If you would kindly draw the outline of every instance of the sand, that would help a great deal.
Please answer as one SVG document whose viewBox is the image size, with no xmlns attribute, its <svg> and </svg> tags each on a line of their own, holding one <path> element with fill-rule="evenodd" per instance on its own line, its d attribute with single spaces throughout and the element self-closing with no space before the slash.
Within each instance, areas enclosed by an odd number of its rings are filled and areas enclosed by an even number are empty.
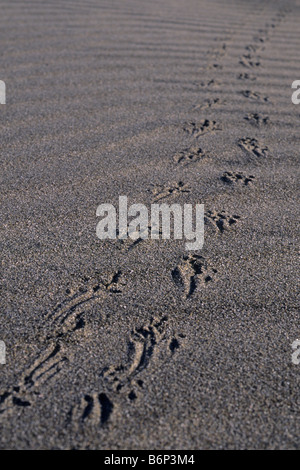
<svg viewBox="0 0 300 470">
<path fill-rule="evenodd" d="M 299 106 L 292 104 L 292 82 L 299 78 L 299 1 L 187 0 L 117 0 L 1 1 L 1 78 L 6 84 L 6 105 L 0 105 L 1 165 L 1 313 L 0 340 L 6 344 L 6 365 L 0 365 L 0 448 L 6 449 L 299 449 L 299 388 L 300 366 L 292 363 L 292 344 L 300 335 L 297 285 L 299 228 Z M 159 192 L 169 195 L 163 201 L 206 205 L 205 247 L 198 252 L 186 252 L 184 240 L 104 241 L 96 238 L 96 207 L 103 202 L 117 205 L 120 194 L 149 207 Z M 181 181 L 189 192 L 175 190 Z"/>
</svg>

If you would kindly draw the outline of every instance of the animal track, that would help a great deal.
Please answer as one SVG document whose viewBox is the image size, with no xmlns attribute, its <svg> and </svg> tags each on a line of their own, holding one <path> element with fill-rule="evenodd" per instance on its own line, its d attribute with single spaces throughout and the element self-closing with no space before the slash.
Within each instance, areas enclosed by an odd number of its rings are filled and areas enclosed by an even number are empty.
<svg viewBox="0 0 300 470">
<path fill-rule="evenodd" d="M 114 405 L 105 393 L 95 393 L 90 394 L 85 394 L 80 401 L 80 402 L 72 407 L 69 413 L 68 420 L 69 424 L 71 422 L 76 429 L 79 429 L 83 427 L 88 427 L 92 430 L 95 430 L 106 423 L 109 419 L 114 409 Z"/>
<path fill-rule="evenodd" d="M 118 271 L 109 274 L 99 282 L 99 281 L 91 282 L 90 278 L 85 278 L 85 285 L 75 292 L 69 289 L 65 290 L 68 297 L 62 302 L 58 304 L 48 316 L 48 317 L 56 327 L 57 332 L 57 324 L 61 335 L 75 329 L 79 329 L 82 324 L 82 316 L 86 308 L 104 297 L 105 293 L 109 292 L 114 293 L 121 293 L 122 282 L 120 280 L 122 272 L 118 270 Z"/>
<path fill-rule="evenodd" d="M 254 181 L 255 177 L 252 175 L 246 176 L 242 173 L 225 172 L 223 176 L 221 178 L 222 181 L 229 184 L 240 183 L 244 185 L 248 185 L 252 183 Z"/>
<path fill-rule="evenodd" d="M 213 211 L 209 211 L 205 212 L 205 222 L 210 224 L 213 225 L 217 232 L 223 233 L 227 230 L 228 230 L 239 221 L 240 217 L 241 216 L 235 215 L 229 215 L 227 212 L 223 211 L 219 212 Z"/>
<path fill-rule="evenodd" d="M 199 286 L 205 287 L 214 280 L 217 270 L 210 267 L 206 259 L 199 255 L 193 255 L 189 254 L 182 257 L 179 263 L 172 272 L 172 278 L 177 287 L 181 290 L 185 299 L 190 298 Z"/>
<path fill-rule="evenodd" d="M 256 77 L 251 75 L 247 73 L 240 73 L 237 78 L 240 80 L 244 80 L 255 81 L 256 79 Z"/>
<path fill-rule="evenodd" d="M 261 52 L 265 49 L 263 48 L 265 47 L 261 46 L 251 44 L 245 47 L 245 48 L 247 51 L 256 53 L 257 52 Z"/>
<path fill-rule="evenodd" d="M 184 130 L 189 134 L 196 138 L 197 138 L 208 133 L 213 133 L 213 132 L 221 130 L 221 127 L 217 125 L 216 121 L 208 120 L 209 119 L 204 119 L 204 120 L 197 122 L 190 122 L 185 125 Z"/>
<path fill-rule="evenodd" d="M 144 382 L 139 377 L 141 373 L 148 368 L 151 363 L 158 359 L 160 355 L 165 356 L 168 350 L 171 357 L 180 346 L 180 340 L 174 336 L 169 337 L 168 326 L 168 319 L 166 316 L 161 319 L 153 318 L 148 325 L 134 329 L 131 333 L 128 344 L 127 363 L 104 368 L 100 375 L 103 379 L 106 385 L 111 392 L 117 394 L 125 392 L 129 400 L 133 401 L 137 398 L 139 393 L 143 388 Z M 184 335 L 178 335 L 182 338 Z"/>
<path fill-rule="evenodd" d="M 244 97 L 253 101 L 264 102 L 269 102 L 269 98 L 267 97 L 262 96 L 260 93 L 251 91 L 252 90 L 244 90 L 246 91 L 242 91 L 241 93 Z"/>
<path fill-rule="evenodd" d="M 11 388 L 0 395 L 0 414 L 12 410 L 16 407 L 28 407 L 32 405 L 35 397 L 40 394 L 39 390 L 44 384 L 52 379 L 62 370 L 64 363 L 68 361 L 67 357 L 63 355 L 63 350 L 60 344 L 59 344 L 49 346 L 23 374 L 18 385 Z"/>
<path fill-rule="evenodd" d="M 47 335 L 43 335 L 43 340 L 49 342 L 46 348 L 31 365 L 27 367 L 22 375 L 18 384 L 5 391 L 0 394 L 0 415 L 7 411 L 11 411 L 16 407 L 28 407 L 32 405 L 36 396 L 40 394 L 40 388 L 57 375 L 69 360 L 60 340 L 64 336 L 73 334 L 85 328 L 84 309 L 92 302 L 102 297 L 104 292 L 119 292 L 121 271 L 118 271 L 103 278 L 101 282 L 91 283 L 89 278 L 85 278 L 86 286 L 81 288 L 75 293 L 68 289 L 66 291 L 67 299 L 57 305 L 52 312 L 48 315 L 48 319 L 51 320 L 51 325 L 47 331 Z"/>
<path fill-rule="evenodd" d="M 258 58 L 253 57 L 253 55 L 249 53 L 250 54 L 244 54 L 240 59 L 240 64 L 244 66 L 245 67 L 252 69 L 254 68 L 258 68 L 261 64 L 260 59 Z"/>
<path fill-rule="evenodd" d="M 216 80 L 212 79 L 211 80 L 205 81 L 201 81 L 201 82 L 197 84 L 202 88 L 212 88 L 219 87 L 221 83 Z"/>
<path fill-rule="evenodd" d="M 145 240 L 142 236 L 143 234 L 143 230 L 141 230 L 140 233 L 140 237 L 136 239 L 132 239 L 129 237 L 126 239 L 118 239 L 119 249 L 123 251 L 128 252 L 136 248 L 139 244 Z M 160 226 L 156 228 L 150 225 L 149 224 L 147 228 L 148 234 L 147 243 L 151 243 L 152 238 L 153 234 L 158 236 L 158 239 L 160 239 L 162 234 L 162 227 Z"/>
<path fill-rule="evenodd" d="M 210 63 L 212 64 L 208 64 L 204 69 L 205 70 L 222 70 L 223 68 L 224 67 L 220 64 L 216 63 Z"/>
<path fill-rule="evenodd" d="M 253 41 L 256 43 L 263 44 L 265 43 L 270 39 L 266 36 L 262 36 L 256 35 L 255 37 L 254 35 Z"/>
<path fill-rule="evenodd" d="M 243 149 L 252 154 L 258 157 L 264 157 L 268 155 L 269 154 L 269 150 L 267 146 L 259 142 L 257 139 L 253 138 L 243 138 L 238 141 L 239 146 Z"/>
<path fill-rule="evenodd" d="M 177 182 L 179 183 L 176 183 L 170 187 L 155 187 L 153 190 L 154 197 L 153 202 L 156 202 L 163 199 L 167 198 L 171 196 L 175 196 L 181 193 L 189 193 L 190 189 L 181 181 Z"/>
<path fill-rule="evenodd" d="M 226 104 L 226 102 L 225 101 L 220 99 L 221 98 L 216 98 L 212 99 L 209 99 L 207 100 L 203 103 L 197 105 L 192 109 L 200 109 L 200 110 L 204 109 L 208 109 L 212 108 Z"/>
<path fill-rule="evenodd" d="M 205 159 L 206 155 L 202 149 L 198 147 L 192 147 L 187 149 L 186 149 L 179 153 L 175 154 L 173 158 L 176 163 L 182 165 L 187 165 L 191 163 L 195 163 L 199 161 Z"/>
<path fill-rule="evenodd" d="M 93 393 L 84 395 L 79 402 L 72 407 L 68 415 L 68 423 L 71 423 L 75 429 L 87 429 L 95 430 L 108 422 L 115 407 L 115 402 L 119 394 L 126 394 L 128 399 L 132 402 L 138 398 L 138 394 L 144 388 L 144 381 L 139 377 L 141 373 L 149 367 L 150 363 L 159 358 L 162 353 L 165 357 L 168 351 L 168 357 L 172 357 L 180 346 L 180 342 L 179 338 L 184 338 L 184 334 L 177 337 L 169 335 L 168 326 L 168 318 L 164 317 L 160 319 L 153 318 L 148 325 L 132 330 L 128 344 L 127 363 L 115 366 L 105 367 L 100 374 L 104 385 L 113 396 L 112 400 L 107 393 Z M 161 347 L 165 344 L 164 348 Z"/>
<path fill-rule="evenodd" d="M 268 116 L 264 116 L 258 113 L 251 113 L 243 118 L 252 124 L 258 127 L 260 127 L 265 126 L 270 124 L 270 120 Z"/>
<path fill-rule="evenodd" d="M 223 43 L 223 44 L 213 50 L 211 54 L 213 58 L 217 59 L 218 58 L 224 57 L 226 54 L 227 47 L 226 43 Z"/>
</svg>

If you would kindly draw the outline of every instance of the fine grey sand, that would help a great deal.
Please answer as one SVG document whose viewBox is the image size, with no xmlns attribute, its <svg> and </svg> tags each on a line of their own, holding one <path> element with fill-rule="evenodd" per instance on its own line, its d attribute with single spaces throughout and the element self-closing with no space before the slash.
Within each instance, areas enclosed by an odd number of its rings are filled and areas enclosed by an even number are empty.
<svg viewBox="0 0 300 470">
<path fill-rule="evenodd" d="M 6 365 L 0 365 L 0 447 L 8 449 L 299 449 L 299 407 L 300 365 L 292 364 L 292 344 L 300 335 L 298 299 L 299 193 L 299 129 L 300 105 L 292 105 L 292 81 L 299 79 L 299 46 L 300 1 L 292 0 L 154 0 L 113 0 L 1 1 L 1 78 L 7 85 L 6 105 L 0 105 L 1 165 L 1 311 L 0 340 L 6 343 Z M 103 202 L 118 205 L 119 195 L 127 195 L 130 203 L 150 205 L 159 193 L 170 194 L 163 201 L 206 205 L 205 246 L 198 252 L 186 252 L 184 240 L 102 241 L 96 237 L 96 207 Z M 190 192 L 177 191 L 181 181 Z"/>
</svg>

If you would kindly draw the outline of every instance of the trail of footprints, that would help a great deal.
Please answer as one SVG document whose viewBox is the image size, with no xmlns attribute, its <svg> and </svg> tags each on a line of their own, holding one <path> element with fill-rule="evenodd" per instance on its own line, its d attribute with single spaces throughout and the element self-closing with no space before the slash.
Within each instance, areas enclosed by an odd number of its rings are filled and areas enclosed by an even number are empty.
<svg viewBox="0 0 300 470">
<path fill-rule="evenodd" d="M 129 403 L 135 402 L 138 398 L 140 394 L 144 392 L 145 388 L 143 377 L 143 372 L 154 366 L 162 360 L 170 360 L 180 346 L 182 340 L 186 337 L 181 334 L 175 336 L 169 332 L 168 317 L 165 315 L 162 319 L 152 318 L 150 322 L 144 326 L 132 330 L 128 342 L 127 362 L 105 367 L 100 373 L 100 377 L 104 392 L 93 392 L 82 396 L 81 400 L 72 407 L 69 413 L 68 420 L 70 424 L 76 428 L 98 428 L 106 424 L 109 420 L 114 410 L 118 405 L 120 398 L 127 399 Z"/>
<path fill-rule="evenodd" d="M 255 35 L 253 38 L 253 42 L 245 47 L 246 52 L 240 58 L 239 63 L 246 68 L 251 69 L 256 69 L 262 66 L 261 58 L 258 54 L 264 51 L 265 47 L 265 43 L 270 40 L 270 34 L 275 28 L 279 26 L 281 22 L 289 11 L 288 9 L 284 9 L 279 11 L 271 21 L 271 23 L 267 23 L 264 29 L 259 30 L 259 35 Z M 249 77 L 244 77 L 242 78 L 246 79 Z M 237 78 L 241 78 L 240 76 Z"/>
<path fill-rule="evenodd" d="M 118 402 L 118 396 L 125 396 L 132 404 L 143 391 L 144 385 L 142 374 L 161 354 L 165 356 L 168 350 L 170 358 L 180 346 L 179 338 L 167 336 L 167 316 L 160 320 L 154 319 L 146 326 L 134 329 L 131 333 L 128 345 L 127 362 L 104 368 L 100 374 L 105 392 L 94 392 L 83 395 L 80 401 L 71 408 L 69 416 L 72 424 L 77 427 L 87 426 L 96 428 L 108 422 Z M 173 281 L 181 293 L 184 300 L 191 298 L 197 289 L 204 288 L 215 282 L 218 271 L 202 256 L 197 254 L 184 254 L 171 273 Z M 240 65 L 249 70 L 238 74 L 237 79 L 245 81 L 256 81 L 256 76 L 252 73 L 262 66 L 261 58 L 258 54 L 263 52 L 265 43 L 268 39 L 268 32 L 276 26 L 275 21 L 264 30 L 261 35 L 253 38 L 253 43 L 245 47 L 246 52 L 240 57 Z M 219 235 L 227 232 L 239 222 L 241 216 L 231 215 L 224 211 L 205 211 L 205 223 L 210 224 Z M 204 119 L 198 122 L 190 121 L 184 127 L 184 131 L 196 139 L 200 138 L 206 134 L 211 134 L 222 130 L 220 125 L 214 120 Z M 173 155 L 173 160 L 176 165 L 185 166 L 201 162 L 207 155 L 201 147 L 193 145 Z M 181 181 L 173 184 L 154 188 L 153 193 L 153 202 L 158 202 L 178 195 L 182 193 L 189 193 L 190 189 Z M 268 147 L 254 138 L 247 137 L 239 140 L 238 145 L 244 150 L 256 157 L 266 157 L 269 153 Z M 254 175 L 246 175 L 241 172 L 226 171 L 221 178 L 224 183 L 231 184 L 251 185 L 255 179 Z M 270 121 L 268 116 L 264 116 L 259 113 L 248 114 L 245 118 L 249 123 L 258 127 L 268 125 Z M 269 98 L 251 90 L 246 90 L 241 93 L 245 98 L 260 103 L 269 103 Z M 218 98 L 214 98 L 194 107 L 194 109 L 209 109 L 224 103 Z M 227 48 L 226 43 L 212 52 L 213 61 L 225 56 Z M 199 87 L 214 88 L 219 86 L 219 82 L 213 78 L 199 83 Z M 211 69 L 216 70 L 221 68 L 220 64 L 213 62 L 207 66 Z M 82 300 L 87 303 L 91 296 L 87 295 Z M 277 25 L 284 16 L 280 14 L 277 18 Z M 58 317 L 65 315 L 60 307 Z M 130 247 L 133 247 L 142 240 L 136 240 Z M 108 289 L 112 288 L 110 283 Z"/>
<path fill-rule="evenodd" d="M 184 255 L 172 272 L 172 279 L 181 292 L 184 299 L 190 298 L 199 287 L 205 287 L 216 279 L 217 270 L 210 266 L 207 260 L 199 255 Z M 247 71 L 239 73 L 237 77 L 239 80 L 252 82 L 256 81 L 255 71 L 263 65 L 259 54 L 265 50 L 265 43 L 269 38 L 269 32 L 279 24 L 285 16 L 286 11 L 280 11 L 269 26 L 267 23 L 265 30 L 261 30 L 259 36 L 254 36 L 253 43 L 246 45 L 245 52 L 240 58 L 239 62 Z M 217 233 L 222 234 L 236 226 L 240 220 L 240 216 L 228 214 L 224 211 L 205 211 L 205 223 L 211 225 Z M 191 121 L 186 124 L 184 129 L 188 134 L 197 139 L 208 133 L 213 133 L 223 129 L 213 120 L 205 119 L 199 122 Z M 239 147 L 256 158 L 269 156 L 269 147 L 255 138 L 246 137 L 238 140 Z M 193 146 L 178 153 L 173 157 L 175 163 L 184 166 L 201 161 L 205 155 L 201 147 Z M 220 177 L 224 184 L 250 186 L 255 182 L 255 175 L 246 175 L 242 172 L 234 171 L 227 171 Z M 269 117 L 258 112 L 248 114 L 243 118 L 252 125 L 259 128 L 270 124 Z M 252 101 L 265 104 L 270 102 L 269 97 L 265 96 L 258 92 L 249 89 L 241 92 L 244 97 Z M 222 104 L 220 98 L 215 97 L 197 105 L 193 109 L 206 110 Z M 218 81 L 213 79 L 203 82 L 199 85 L 208 89 L 219 85 Z M 226 52 L 226 43 L 213 55 L 214 60 L 222 57 Z M 218 64 L 212 63 L 210 67 L 216 69 Z M 162 193 L 163 197 L 167 193 Z"/>
<path fill-rule="evenodd" d="M 144 389 L 143 373 L 161 357 L 170 359 L 180 346 L 183 335 L 173 336 L 169 334 L 168 318 L 154 319 L 147 325 L 132 331 L 128 343 L 127 362 L 104 368 L 100 374 L 103 390 L 83 394 L 79 402 L 73 405 L 68 416 L 68 421 L 75 428 L 98 428 L 106 424 L 110 419 L 121 395 L 127 397 L 130 403 L 135 402 Z M 66 293 L 67 297 L 47 316 L 53 326 L 45 338 L 48 344 L 43 351 L 21 376 L 18 384 L 0 393 L 0 416 L 15 410 L 32 406 L 45 384 L 55 378 L 69 362 L 67 347 L 62 340 L 69 335 L 79 335 L 85 328 L 85 310 L 96 302 L 100 301 L 109 293 L 118 293 L 122 291 L 121 272 L 117 271 L 109 276 L 105 281 L 92 283 L 86 280 L 86 286 L 74 292 L 68 289 Z M 171 272 L 172 279 L 185 301 L 190 298 L 198 289 L 205 288 L 216 281 L 217 271 L 206 258 L 197 254 L 185 254 L 180 259 L 177 265 Z M 246 70 L 238 74 L 237 79 L 253 83 L 256 79 L 254 72 L 262 66 L 261 56 L 257 55 L 263 52 L 265 43 L 269 38 L 269 34 L 282 20 L 287 12 L 279 12 L 273 22 L 253 38 L 253 42 L 245 47 L 246 52 L 241 56 L 239 62 Z M 231 215 L 223 211 L 206 211 L 205 222 L 213 227 L 217 233 L 222 234 L 234 227 L 240 220 L 239 215 Z M 184 131 L 195 139 L 223 130 L 215 120 L 204 119 L 199 121 L 190 121 L 184 127 Z M 195 144 L 174 155 L 173 160 L 175 164 L 184 166 L 201 162 L 207 156 L 202 148 Z M 189 193 L 190 189 L 181 181 L 168 186 L 155 188 L 153 192 L 153 203 L 184 193 Z M 265 157 L 269 155 L 268 147 L 254 138 L 247 137 L 239 139 L 238 144 L 241 148 L 256 157 Z M 247 186 L 254 182 L 255 176 L 227 170 L 220 179 L 227 184 L 240 184 Z M 249 123 L 258 127 L 268 125 L 270 117 L 255 113 L 244 117 Z M 260 103 L 269 103 L 269 98 L 249 89 L 241 92 L 245 98 Z M 209 109 L 222 104 L 220 98 L 214 98 L 194 107 L 196 109 Z M 211 54 L 214 61 L 226 55 L 227 45 L 223 44 Z M 208 89 L 217 87 L 221 84 L 215 79 L 199 82 L 198 86 Z M 215 70 L 221 68 L 220 64 L 214 62 L 208 65 Z M 141 240 L 136 240 L 131 247 L 136 245 Z"/>
<path fill-rule="evenodd" d="M 121 271 L 116 271 L 103 278 L 101 282 L 98 281 L 92 282 L 90 278 L 84 278 L 85 287 L 81 287 L 74 292 L 69 289 L 65 290 L 67 298 L 57 305 L 48 315 L 46 319 L 50 321 L 48 332 L 42 339 L 47 345 L 32 364 L 27 367 L 21 376 L 18 383 L 7 390 L 0 392 L 0 416 L 5 413 L 13 411 L 18 407 L 26 408 L 32 406 L 39 395 L 41 395 L 43 386 L 57 376 L 69 362 L 69 352 L 64 340 L 70 337 L 79 339 L 86 326 L 85 319 L 85 311 L 88 307 L 102 299 L 109 293 L 120 293 L 122 288 Z"/>
</svg>

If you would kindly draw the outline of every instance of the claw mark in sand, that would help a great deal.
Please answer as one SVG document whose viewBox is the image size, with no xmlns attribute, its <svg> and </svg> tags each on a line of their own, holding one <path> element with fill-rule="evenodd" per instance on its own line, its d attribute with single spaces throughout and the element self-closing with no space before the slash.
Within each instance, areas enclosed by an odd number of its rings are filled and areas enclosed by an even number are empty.
<svg viewBox="0 0 300 470">
<path fill-rule="evenodd" d="M 219 87 L 221 83 L 216 80 L 212 79 L 211 80 L 205 81 L 201 81 L 200 83 L 196 83 L 199 87 L 204 88 L 212 88 Z"/>
<path fill-rule="evenodd" d="M 205 68 L 204 66 L 204 70 L 222 70 L 223 68 L 223 66 L 217 63 L 212 63 L 214 64 L 208 64 Z"/>
<path fill-rule="evenodd" d="M 262 52 L 265 48 L 263 46 L 250 44 L 245 47 L 245 48 L 247 51 L 256 53 L 257 52 Z"/>
<path fill-rule="evenodd" d="M 205 258 L 199 255 L 191 255 L 189 254 L 182 257 L 179 263 L 172 272 L 172 277 L 174 282 L 179 289 L 183 292 L 183 296 L 185 299 L 190 298 L 199 286 L 205 287 L 214 280 L 217 270 L 209 266 L 209 265 Z"/>
</svg>

